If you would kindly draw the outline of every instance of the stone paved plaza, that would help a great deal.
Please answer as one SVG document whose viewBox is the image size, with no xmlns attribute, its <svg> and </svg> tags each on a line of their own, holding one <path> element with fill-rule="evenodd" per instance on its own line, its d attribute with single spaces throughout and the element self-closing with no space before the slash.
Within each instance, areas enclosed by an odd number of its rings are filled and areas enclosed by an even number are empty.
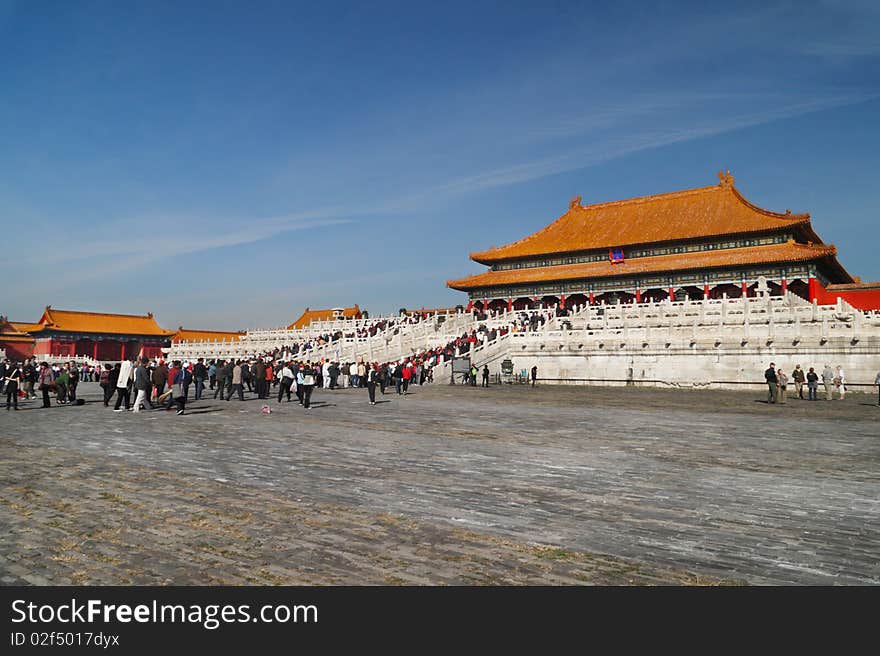
<svg viewBox="0 0 880 656">
<path fill-rule="evenodd" d="M 390 394 L 371 408 L 365 390 L 316 391 L 312 410 L 272 401 L 272 414 L 260 413 L 262 402 L 202 400 L 180 417 L 171 412 L 115 413 L 99 404 L 97 384 L 81 384 L 86 406 L 40 409 L 32 400 L 18 413 L 0 410 L 0 584 L 632 584 L 679 583 L 878 584 L 880 577 L 880 415 L 876 394 L 852 394 L 844 401 L 766 405 L 763 393 L 579 387 L 424 387 L 405 398 Z"/>
</svg>

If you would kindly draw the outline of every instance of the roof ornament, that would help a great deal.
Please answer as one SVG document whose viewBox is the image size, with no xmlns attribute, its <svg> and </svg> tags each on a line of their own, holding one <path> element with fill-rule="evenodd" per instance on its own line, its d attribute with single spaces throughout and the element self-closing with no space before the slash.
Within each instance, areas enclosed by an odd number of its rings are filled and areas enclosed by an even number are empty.
<svg viewBox="0 0 880 656">
<path fill-rule="evenodd" d="M 577 207 L 582 207 L 581 200 L 582 202 L 582 197 L 579 193 L 570 201 L 569 208 L 571 211 Z"/>
<path fill-rule="evenodd" d="M 726 172 L 722 171 L 718 172 L 719 181 L 719 186 L 724 187 L 732 187 L 734 183 L 734 177 L 728 169 Z"/>
</svg>

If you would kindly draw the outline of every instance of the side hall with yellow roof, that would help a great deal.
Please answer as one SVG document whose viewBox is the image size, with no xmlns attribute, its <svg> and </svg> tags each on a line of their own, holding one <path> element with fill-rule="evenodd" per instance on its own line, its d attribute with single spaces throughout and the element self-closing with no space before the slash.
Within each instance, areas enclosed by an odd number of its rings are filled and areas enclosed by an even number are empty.
<svg viewBox="0 0 880 656">
<path fill-rule="evenodd" d="M 148 357 L 159 357 L 162 353 L 161 349 L 168 346 L 174 332 L 163 329 L 156 322 L 152 314 L 134 315 L 61 310 L 47 306 L 38 322 L 29 326 L 27 331 L 34 339 L 33 356 L 65 357 L 86 356 L 99 361 L 110 361 L 124 359 L 142 354 Z"/>
</svg>

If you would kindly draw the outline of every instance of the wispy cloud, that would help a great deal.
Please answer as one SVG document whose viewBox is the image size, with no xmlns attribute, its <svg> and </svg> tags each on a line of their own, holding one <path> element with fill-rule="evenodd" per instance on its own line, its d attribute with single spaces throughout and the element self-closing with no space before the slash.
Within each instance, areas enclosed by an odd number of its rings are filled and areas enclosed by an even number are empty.
<svg viewBox="0 0 880 656">
<path fill-rule="evenodd" d="M 792 103 L 767 110 L 719 118 L 708 122 L 704 119 L 689 125 L 672 124 L 662 127 L 643 127 L 624 136 L 609 137 L 568 151 L 561 155 L 531 160 L 466 176 L 403 197 L 388 206 L 400 208 L 417 203 L 428 197 L 474 193 L 487 189 L 517 184 L 573 170 L 584 168 L 641 151 L 712 136 L 806 114 L 863 102 L 880 97 L 880 94 L 847 94 Z M 589 124 L 589 118 L 585 118 L 582 123 Z"/>
</svg>

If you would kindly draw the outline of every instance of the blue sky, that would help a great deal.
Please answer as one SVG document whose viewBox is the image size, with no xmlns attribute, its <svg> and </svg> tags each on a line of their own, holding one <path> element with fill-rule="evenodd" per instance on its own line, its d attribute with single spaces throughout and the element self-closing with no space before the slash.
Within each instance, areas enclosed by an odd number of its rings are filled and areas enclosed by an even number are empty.
<svg viewBox="0 0 880 656">
<path fill-rule="evenodd" d="M 772 210 L 810 211 L 818 234 L 838 247 L 842 264 L 865 280 L 879 280 L 880 194 L 880 4 L 873 2 L 639 3 L 541 2 L 524 3 L 66 2 L 0 1 L 0 224 L 4 256 L 0 261 L 0 312 L 16 320 L 36 320 L 46 303 L 61 308 L 138 313 L 152 311 L 165 327 L 234 329 L 289 324 L 303 308 L 359 304 L 374 313 L 462 303 L 464 295 L 445 288 L 445 280 L 481 270 L 467 253 L 520 238 L 560 216 L 576 193 L 589 203 L 714 184 L 718 169 L 730 169 L 746 198 Z"/>
</svg>

